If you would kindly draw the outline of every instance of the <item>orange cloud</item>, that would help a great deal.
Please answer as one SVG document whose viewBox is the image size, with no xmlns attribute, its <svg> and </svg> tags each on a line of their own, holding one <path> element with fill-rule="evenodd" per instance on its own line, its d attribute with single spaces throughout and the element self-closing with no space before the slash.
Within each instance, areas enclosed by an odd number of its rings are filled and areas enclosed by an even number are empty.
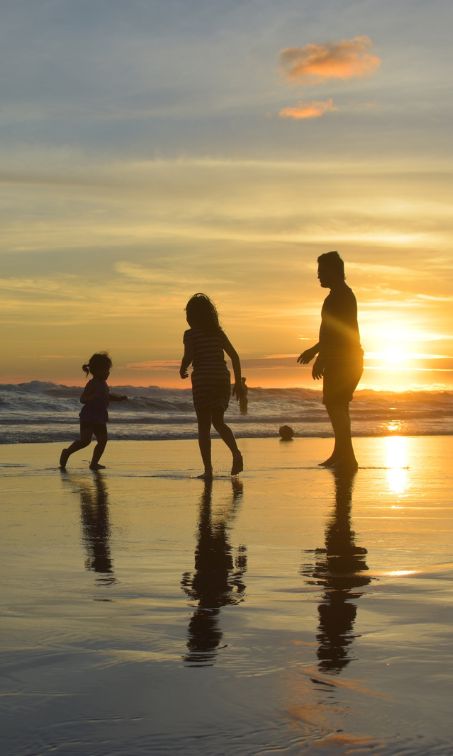
<svg viewBox="0 0 453 756">
<path fill-rule="evenodd" d="M 285 107 L 279 112 L 279 116 L 283 118 L 298 120 L 318 118 L 321 117 L 328 112 L 337 110 L 331 98 L 325 101 L 320 101 L 300 102 L 296 107 Z"/>
<path fill-rule="evenodd" d="M 288 48 L 283 50 L 280 55 L 280 62 L 287 77 L 291 80 L 315 83 L 320 80 L 337 79 L 347 79 L 364 76 L 373 72 L 379 67 L 381 61 L 379 57 L 369 52 L 369 48 L 374 44 L 368 36 L 358 36 L 348 40 L 323 44 L 309 44 L 301 48 Z"/>
</svg>

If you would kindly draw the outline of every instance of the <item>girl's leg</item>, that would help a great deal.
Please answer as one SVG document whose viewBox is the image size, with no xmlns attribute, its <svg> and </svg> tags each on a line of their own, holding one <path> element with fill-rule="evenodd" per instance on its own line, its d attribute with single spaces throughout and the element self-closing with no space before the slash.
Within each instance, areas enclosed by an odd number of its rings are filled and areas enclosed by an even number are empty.
<svg viewBox="0 0 453 756">
<path fill-rule="evenodd" d="M 211 444 L 211 437 L 210 433 L 211 423 L 211 410 L 203 408 L 197 410 L 198 432 L 198 441 L 204 467 L 204 474 L 199 477 L 208 478 L 212 478 Z"/>
<path fill-rule="evenodd" d="M 97 425 L 94 429 L 94 434 L 96 438 L 97 442 L 96 446 L 94 447 L 92 459 L 90 465 L 90 469 L 94 470 L 99 469 L 104 469 L 104 466 L 100 465 L 99 461 L 105 449 L 108 438 L 106 425 Z"/>
<path fill-rule="evenodd" d="M 91 442 L 93 432 L 92 428 L 88 427 L 80 427 L 80 439 L 74 442 L 67 448 L 62 450 L 59 463 L 61 468 L 65 469 L 69 456 L 75 452 L 84 448 L 88 446 Z"/>
<path fill-rule="evenodd" d="M 224 410 L 213 410 L 212 415 L 212 424 L 232 453 L 233 457 L 233 464 L 231 472 L 232 475 L 236 475 L 243 470 L 243 461 L 242 456 L 239 450 L 233 433 L 231 429 L 224 421 Z"/>
</svg>

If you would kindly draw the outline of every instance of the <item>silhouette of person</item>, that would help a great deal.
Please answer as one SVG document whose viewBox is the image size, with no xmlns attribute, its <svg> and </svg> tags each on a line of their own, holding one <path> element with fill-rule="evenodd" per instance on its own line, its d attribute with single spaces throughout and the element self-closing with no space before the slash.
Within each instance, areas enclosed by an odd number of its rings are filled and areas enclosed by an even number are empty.
<svg viewBox="0 0 453 756">
<path fill-rule="evenodd" d="M 127 396 L 111 393 L 107 382 L 112 366 L 112 360 L 106 352 L 93 354 L 88 362 L 81 367 L 87 376 L 91 373 L 93 377 L 86 385 L 80 397 L 80 402 L 84 405 L 80 413 L 80 438 L 72 443 L 69 447 L 63 449 L 60 456 L 59 465 L 61 469 L 65 470 L 69 457 L 75 452 L 90 445 L 93 435 L 97 440 L 89 467 L 94 471 L 105 468 L 100 463 L 100 459 L 105 449 L 108 438 L 107 428 L 108 418 L 108 406 L 111 401 L 121 402 L 127 400 Z"/>
<path fill-rule="evenodd" d="M 363 594 L 358 589 L 368 585 L 372 579 L 365 574 L 368 569 L 365 561 L 367 549 L 355 545 L 355 534 L 351 526 L 351 507 L 354 473 L 344 473 L 334 472 L 335 488 L 335 506 L 326 526 L 325 537 L 325 548 L 316 549 L 315 554 L 318 558 L 314 565 L 303 565 L 301 573 L 312 578 L 311 583 L 325 587 L 318 609 L 319 621 L 317 637 L 318 645 L 317 655 L 319 660 L 318 667 L 321 672 L 337 674 L 351 661 L 350 647 L 355 637 L 354 627 L 357 611 L 356 600 Z"/>
<path fill-rule="evenodd" d="M 109 542 L 110 534 L 108 496 L 106 484 L 101 474 L 97 473 L 94 477 L 94 485 L 87 481 L 79 484 L 81 510 L 82 538 L 87 554 L 85 565 L 87 570 L 97 572 L 97 582 L 104 584 L 111 584 L 115 582 Z"/>
<path fill-rule="evenodd" d="M 246 546 L 239 546 L 235 558 L 231 546 L 228 541 L 228 530 L 235 516 L 242 497 L 242 483 L 237 479 L 232 479 L 232 498 L 228 511 L 216 518 L 212 511 L 212 481 L 206 481 L 200 504 L 197 543 L 195 551 L 195 569 L 193 573 L 187 572 L 182 575 L 181 587 L 190 598 L 198 603 L 189 623 L 186 662 L 202 665 L 213 664 L 223 635 L 219 622 L 220 608 L 227 605 L 235 605 L 244 600 L 245 586 L 243 579 L 247 564 Z"/>
<path fill-rule="evenodd" d="M 315 380 L 323 378 L 323 400 L 331 422 L 335 438 L 335 444 L 331 456 L 319 465 L 327 467 L 340 467 L 348 469 L 357 469 L 357 463 L 352 444 L 349 404 L 363 371 L 363 351 L 361 347 L 357 317 L 357 305 L 355 296 L 345 281 L 344 263 L 336 250 L 322 255 L 318 258 L 318 276 L 321 287 L 330 289 L 330 293 L 324 301 L 321 314 L 321 323 L 318 343 L 303 352 L 296 360 L 301 364 L 307 364 L 317 355 L 311 374 Z"/>
<path fill-rule="evenodd" d="M 235 380 L 232 392 L 240 402 L 244 394 L 239 356 L 220 325 L 217 311 L 212 301 L 205 294 L 197 293 L 191 297 L 186 306 L 186 317 L 190 328 L 184 332 L 184 352 L 180 367 L 180 376 L 183 380 L 188 377 L 188 368 L 192 363 L 193 369 L 191 376 L 193 399 L 198 425 L 198 441 L 204 467 L 204 471 L 200 478 L 208 479 L 213 477 L 211 454 L 211 424 L 232 453 L 232 464 L 231 475 L 238 475 L 243 469 L 243 459 L 231 428 L 224 422 L 224 414 L 228 406 L 231 392 L 230 375 L 224 357 L 224 352 L 231 358 Z"/>
<path fill-rule="evenodd" d="M 242 394 L 239 400 L 240 412 L 241 415 L 247 415 L 248 411 L 248 387 L 246 383 L 246 377 L 242 376 Z"/>
</svg>

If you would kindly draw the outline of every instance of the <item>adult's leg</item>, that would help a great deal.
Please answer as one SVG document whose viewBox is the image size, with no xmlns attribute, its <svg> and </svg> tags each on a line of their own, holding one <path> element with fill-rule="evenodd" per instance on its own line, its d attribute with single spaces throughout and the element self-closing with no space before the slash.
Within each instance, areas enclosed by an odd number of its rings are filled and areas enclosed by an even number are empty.
<svg viewBox="0 0 453 756">
<path fill-rule="evenodd" d="M 212 424 L 232 453 L 233 457 L 233 463 L 231 473 L 232 475 L 236 475 L 243 470 L 243 461 L 242 456 L 239 450 L 233 433 L 230 427 L 224 422 L 224 411 L 220 409 L 216 409 L 212 411 Z"/>
<path fill-rule="evenodd" d="M 332 456 L 332 465 L 325 466 L 344 466 L 350 468 L 352 467 L 357 468 L 357 463 L 352 444 L 350 415 L 349 414 L 349 402 L 331 403 L 326 404 L 326 408 L 333 427 L 335 438 L 334 450 Z"/>
<path fill-rule="evenodd" d="M 80 439 L 74 442 L 67 448 L 62 450 L 60 457 L 60 467 L 64 469 L 70 455 L 79 450 L 88 446 L 91 442 L 93 431 L 92 427 L 88 425 L 85 426 L 81 424 L 80 429 Z"/>
<path fill-rule="evenodd" d="M 211 437 L 210 433 L 211 423 L 211 410 L 208 408 L 199 408 L 196 410 L 198 426 L 198 441 L 204 467 L 204 473 L 201 477 L 209 478 L 212 477 L 211 444 Z"/>
<path fill-rule="evenodd" d="M 99 465 L 99 461 L 105 449 L 106 444 L 108 439 L 107 429 L 106 425 L 99 424 L 94 427 L 94 433 L 97 442 L 94 448 L 92 458 L 90 465 L 90 469 L 102 469 L 104 466 Z"/>
</svg>

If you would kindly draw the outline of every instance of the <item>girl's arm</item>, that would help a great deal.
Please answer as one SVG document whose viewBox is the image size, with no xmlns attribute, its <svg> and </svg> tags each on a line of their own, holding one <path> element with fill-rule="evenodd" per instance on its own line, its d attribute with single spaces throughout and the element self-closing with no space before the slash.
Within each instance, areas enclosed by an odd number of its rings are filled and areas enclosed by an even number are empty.
<svg viewBox="0 0 453 756">
<path fill-rule="evenodd" d="M 192 349 L 188 332 L 184 333 L 184 353 L 182 358 L 179 372 L 182 379 L 188 378 L 188 368 L 192 362 L 193 358 Z"/>
<path fill-rule="evenodd" d="M 239 399 L 243 395 L 244 391 L 242 383 L 241 368 L 240 359 L 238 354 L 225 334 L 224 335 L 224 341 L 223 348 L 231 360 L 234 373 L 235 382 L 232 393 Z"/>
</svg>

